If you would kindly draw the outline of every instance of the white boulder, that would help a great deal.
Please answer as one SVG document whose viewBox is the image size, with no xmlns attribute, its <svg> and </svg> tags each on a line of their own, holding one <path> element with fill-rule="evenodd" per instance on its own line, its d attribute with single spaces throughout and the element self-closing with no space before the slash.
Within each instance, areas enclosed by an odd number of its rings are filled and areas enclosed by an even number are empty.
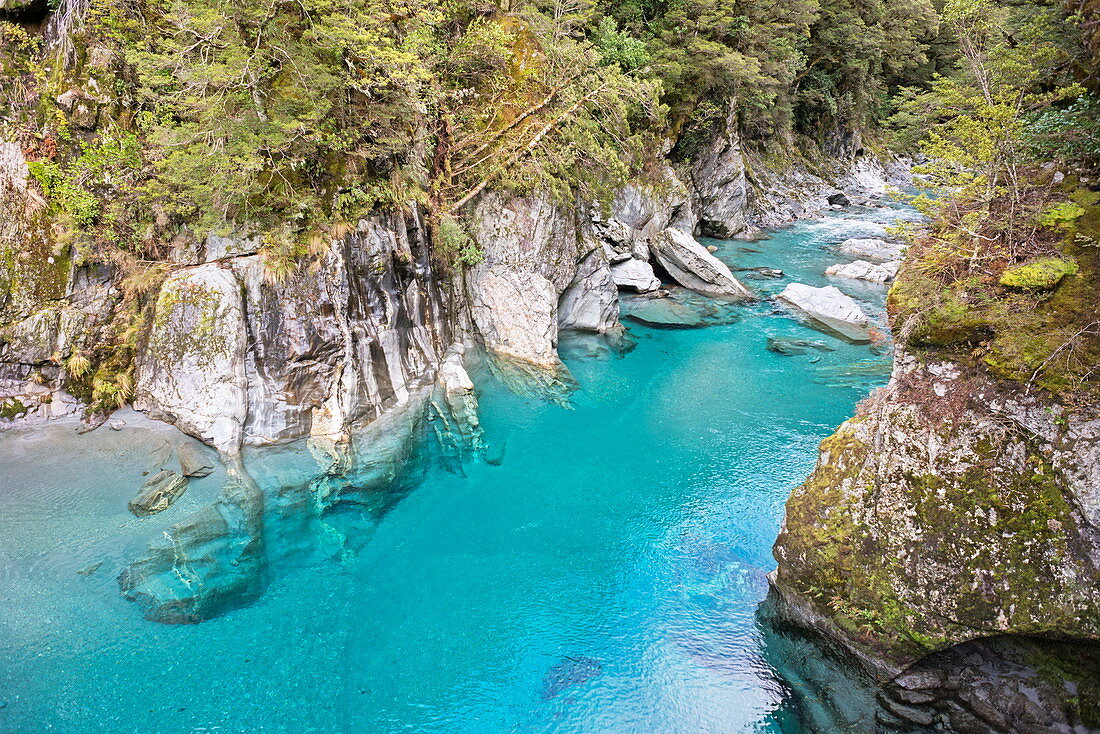
<svg viewBox="0 0 1100 734">
<path fill-rule="evenodd" d="M 661 281 L 655 276 L 652 266 L 647 262 L 631 258 L 620 262 L 612 263 L 610 267 L 612 277 L 616 286 L 643 292 L 649 292 L 658 289 L 661 285 Z"/>
<path fill-rule="evenodd" d="M 678 229 L 665 228 L 650 243 L 651 252 L 674 280 L 686 288 L 707 295 L 724 297 L 747 298 L 752 296 L 751 292 L 734 277 L 728 266 L 713 255 L 691 235 Z"/>
<path fill-rule="evenodd" d="M 850 263 L 832 265 L 826 269 L 825 274 L 829 276 L 860 280 L 876 283 L 885 283 L 893 279 L 896 274 L 898 267 L 897 262 L 890 262 L 879 264 L 861 260 Z"/>
<path fill-rule="evenodd" d="M 839 250 L 843 253 L 855 257 L 880 262 L 899 260 L 902 255 L 902 245 L 877 238 L 852 238 L 840 243 Z"/>
<path fill-rule="evenodd" d="M 868 329 L 869 323 L 868 318 L 856 301 L 833 286 L 818 288 L 800 283 L 791 283 L 776 297 L 779 301 L 790 306 L 816 323 L 824 326 L 829 330 L 854 341 L 869 341 Z"/>
</svg>

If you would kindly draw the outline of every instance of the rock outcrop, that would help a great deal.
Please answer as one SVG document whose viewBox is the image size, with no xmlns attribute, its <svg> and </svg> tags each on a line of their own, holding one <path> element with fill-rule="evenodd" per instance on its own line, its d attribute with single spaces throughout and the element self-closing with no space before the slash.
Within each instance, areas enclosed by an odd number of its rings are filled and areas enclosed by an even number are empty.
<svg viewBox="0 0 1100 734">
<path fill-rule="evenodd" d="M 261 255 L 246 255 L 176 270 L 160 290 L 148 344 L 138 360 L 135 406 L 232 455 L 244 444 L 261 445 L 310 435 L 338 438 L 407 399 L 412 387 L 431 380 L 451 329 L 441 290 L 430 268 L 430 257 L 419 218 L 414 213 L 405 218 L 389 214 L 362 221 L 354 233 L 334 243 L 318 269 L 296 272 L 283 282 L 269 281 Z"/>
<path fill-rule="evenodd" d="M 1006 333 L 956 328 L 961 318 L 977 319 L 997 292 L 970 306 L 953 299 L 956 285 L 930 284 L 921 272 L 901 270 L 889 303 L 900 330 L 891 382 L 861 403 L 857 414 L 822 443 L 815 473 L 789 497 L 784 525 L 774 549 L 779 565 L 773 579 L 779 623 L 814 638 L 822 649 L 833 649 L 866 673 L 872 710 L 864 729 L 881 731 L 1028 732 L 1093 731 L 1100 723 L 1100 542 L 1100 418 L 1089 383 L 1068 389 L 1045 375 L 1049 389 L 1039 388 L 1034 368 L 1018 380 L 993 373 L 972 334 L 987 346 Z M 1097 293 L 1085 275 L 1031 308 L 1065 319 L 1061 304 L 1071 293 L 1079 308 Z M 1013 337 L 1042 349 L 1046 335 L 1029 331 Z M 1063 322 L 1035 320 L 1036 328 L 1067 328 Z M 828 726 L 846 728 L 860 717 L 853 714 Z M 811 682 L 825 697 L 832 682 Z M 1095 309 L 1073 313 L 1088 324 Z M 916 286 L 939 289 L 914 297 Z"/>
<path fill-rule="evenodd" d="M 485 258 L 466 274 L 466 283 L 472 321 L 482 342 L 492 352 L 502 357 L 557 369 L 559 360 L 556 352 L 559 298 L 576 280 L 580 263 L 588 262 L 592 273 L 607 263 L 599 254 L 590 259 L 599 246 L 596 241 L 581 237 L 576 214 L 568 214 L 547 198 L 519 198 L 490 193 L 479 201 L 473 215 L 473 235 Z M 595 301 L 614 298 L 612 279 L 596 278 L 574 292 L 569 303 L 571 307 L 583 298 L 591 304 L 595 288 L 602 287 L 608 292 L 602 295 L 595 294 Z"/>
<path fill-rule="evenodd" d="M 753 239 L 759 232 L 751 223 L 750 190 L 744 155 L 737 125 L 735 106 L 731 101 L 724 123 L 710 144 L 694 162 L 691 168 L 691 179 L 699 222 L 698 229 L 702 235 L 722 239 Z"/>
<path fill-rule="evenodd" d="M 582 260 L 572 283 L 560 296 L 558 307 L 558 328 L 599 333 L 606 333 L 619 326 L 619 306 L 616 280 L 603 248 L 596 248 Z"/>
<path fill-rule="evenodd" d="M 158 419 L 165 420 L 223 452 L 235 453 L 240 447 L 249 406 L 245 370 L 247 335 L 241 285 L 231 269 L 210 263 L 175 273 L 164 284 L 158 297 L 153 327 L 147 347 L 138 364 L 135 407 Z"/>
<path fill-rule="evenodd" d="M 649 245 L 653 256 L 677 283 L 698 293 L 725 298 L 752 298 L 752 293 L 734 277 L 728 266 L 719 260 L 689 234 L 677 229 L 669 228 L 660 232 Z"/>
</svg>

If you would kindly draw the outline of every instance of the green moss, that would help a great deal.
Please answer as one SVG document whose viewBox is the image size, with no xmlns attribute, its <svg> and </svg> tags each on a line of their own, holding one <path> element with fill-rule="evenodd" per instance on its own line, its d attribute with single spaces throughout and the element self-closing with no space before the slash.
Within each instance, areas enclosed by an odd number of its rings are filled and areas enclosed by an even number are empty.
<svg viewBox="0 0 1100 734">
<path fill-rule="evenodd" d="M 1095 593 L 1072 580 L 1090 574 L 1088 548 L 1079 547 L 1077 522 L 1057 471 L 1029 443 L 1011 434 L 989 433 L 970 445 L 971 460 L 938 462 L 925 474 L 889 475 L 885 483 L 871 459 L 872 450 L 846 426 L 821 444 L 830 456 L 788 501 L 786 526 L 779 540 L 782 582 L 812 602 L 855 641 L 897 660 L 910 660 L 974 636 L 976 630 L 1037 634 L 1069 629 L 1083 635 L 1100 631 L 1100 614 Z M 972 426 L 958 427 L 943 423 L 938 443 L 959 445 L 959 431 L 972 431 Z M 910 430 L 897 412 L 889 419 L 894 430 Z"/>
<path fill-rule="evenodd" d="M 0 419 L 13 419 L 27 412 L 27 407 L 17 398 L 12 398 L 0 403 Z"/>
<path fill-rule="evenodd" d="M 929 347 L 945 347 L 976 342 L 989 337 L 991 325 L 979 306 L 972 302 L 970 294 L 964 284 L 957 284 L 953 287 L 945 287 L 934 279 L 915 271 L 907 270 L 903 277 L 899 277 L 891 288 L 888 295 L 888 307 L 898 325 L 912 321 L 909 343 L 914 346 Z"/>
<path fill-rule="evenodd" d="M 1052 257 L 1045 257 L 1005 270 L 1000 279 L 1000 284 L 1008 287 L 1045 290 L 1053 288 L 1066 276 L 1078 274 L 1079 269 L 1078 264 L 1071 259 Z"/>
</svg>

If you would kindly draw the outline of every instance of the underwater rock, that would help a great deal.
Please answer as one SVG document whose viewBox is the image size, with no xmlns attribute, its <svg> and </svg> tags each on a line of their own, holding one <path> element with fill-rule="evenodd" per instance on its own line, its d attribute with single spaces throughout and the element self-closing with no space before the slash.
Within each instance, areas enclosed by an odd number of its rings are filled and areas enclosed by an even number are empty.
<svg viewBox="0 0 1100 734">
<path fill-rule="evenodd" d="M 901 259 L 903 252 L 902 245 L 877 238 L 851 238 L 841 243 L 838 248 L 840 252 L 855 257 L 882 262 L 897 261 Z"/>
<path fill-rule="evenodd" d="M 262 531 L 263 493 L 246 474 L 236 471 L 213 504 L 167 529 L 162 536 L 151 543 L 145 556 L 124 569 L 117 580 L 123 597 L 140 605 L 147 619 L 163 623 L 197 623 L 253 601 L 261 594 L 265 584 L 266 561 Z"/>
<path fill-rule="evenodd" d="M 442 399 L 433 400 L 437 419 L 434 423 L 438 440 L 443 450 L 460 461 L 483 448 L 483 434 L 478 413 L 478 402 L 474 390 L 474 385 L 463 364 L 464 348 L 460 343 L 452 346 L 439 369 L 438 382 L 442 392 Z"/>
<path fill-rule="evenodd" d="M 214 463 L 205 457 L 201 449 L 190 443 L 181 443 L 176 450 L 182 475 L 191 478 L 200 478 L 208 476 L 214 470 Z"/>
<path fill-rule="evenodd" d="M 782 270 L 765 267 L 749 267 L 745 268 L 738 268 L 737 272 L 742 272 L 746 274 L 746 277 L 757 279 L 778 279 L 784 277 L 784 273 Z"/>
<path fill-rule="evenodd" d="M 164 511 L 174 503 L 186 490 L 188 482 L 187 478 L 173 471 L 162 470 L 147 479 L 143 485 L 138 495 L 127 504 L 130 510 L 136 517 L 146 517 Z"/>
<path fill-rule="evenodd" d="M 790 283 L 776 298 L 783 303 L 789 305 L 810 319 L 811 325 L 820 324 L 828 330 L 856 342 L 863 342 L 871 340 L 868 334 L 868 318 L 856 301 L 832 286 L 817 288 L 800 283 Z"/>
<path fill-rule="evenodd" d="M 767 344 L 767 350 L 786 356 L 801 355 L 813 350 L 821 352 L 828 352 L 835 351 L 835 348 L 825 343 L 806 339 L 779 337 L 768 337 Z"/>
<path fill-rule="evenodd" d="M 674 280 L 685 287 L 706 295 L 735 298 L 752 298 L 751 292 L 734 277 L 728 266 L 709 252 L 691 235 L 676 229 L 666 229 L 659 233 L 650 244 L 653 255 Z"/>
<path fill-rule="evenodd" d="M 602 672 L 602 667 L 599 661 L 593 658 L 584 656 L 566 657 L 550 668 L 543 679 L 542 696 L 543 700 L 549 700 L 558 696 L 567 689 L 580 685 L 597 676 Z"/>
<path fill-rule="evenodd" d="M 634 299 L 628 306 L 624 314 L 625 318 L 654 328 L 677 329 L 699 328 L 708 325 L 707 313 L 672 298 Z"/>
</svg>

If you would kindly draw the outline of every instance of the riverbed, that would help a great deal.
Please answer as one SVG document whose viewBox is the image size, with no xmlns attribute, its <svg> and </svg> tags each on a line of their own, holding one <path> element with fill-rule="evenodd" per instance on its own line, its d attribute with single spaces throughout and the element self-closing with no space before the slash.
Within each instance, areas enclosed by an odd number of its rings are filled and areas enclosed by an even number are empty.
<svg viewBox="0 0 1100 734">
<path fill-rule="evenodd" d="M 800 732 L 798 694 L 769 661 L 758 613 L 787 494 L 812 470 L 818 445 L 890 371 L 889 345 L 852 344 L 814 330 L 766 299 L 791 281 L 841 287 L 885 329 L 884 286 L 829 280 L 822 271 L 844 258 L 833 247 L 847 237 L 880 235 L 884 224 L 913 210 L 893 206 L 846 210 L 777 231 L 758 243 L 707 241 L 732 268 L 782 268 L 783 278 L 744 278 L 764 299 L 753 305 L 720 306 L 702 328 L 659 328 L 628 320 L 630 349 L 610 349 L 589 338 L 563 340 L 562 355 L 578 387 L 563 401 L 508 390 L 488 369 L 475 372 L 486 449 L 466 462 L 440 461 L 427 423 L 414 476 L 321 515 L 284 512 L 277 532 L 267 528 L 263 591 L 197 624 L 166 624 L 144 618 L 141 606 L 123 598 L 116 578 L 165 532 L 216 501 L 225 472 L 195 481 L 177 505 L 147 521 L 134 518 L 126 508 L 167 430 L 133 416 L 125 429 L 77 436 L 68 424 L 0 437 L 0 732 L 577 732 Z M 271 507 L 313 507 L 315 488 L 288 485 L 285 451 L 278 466 L 259 457 L 251 468 Z M 770 338 L 811 342 L 791 355 L 768 349 Z"/>
</svg>

